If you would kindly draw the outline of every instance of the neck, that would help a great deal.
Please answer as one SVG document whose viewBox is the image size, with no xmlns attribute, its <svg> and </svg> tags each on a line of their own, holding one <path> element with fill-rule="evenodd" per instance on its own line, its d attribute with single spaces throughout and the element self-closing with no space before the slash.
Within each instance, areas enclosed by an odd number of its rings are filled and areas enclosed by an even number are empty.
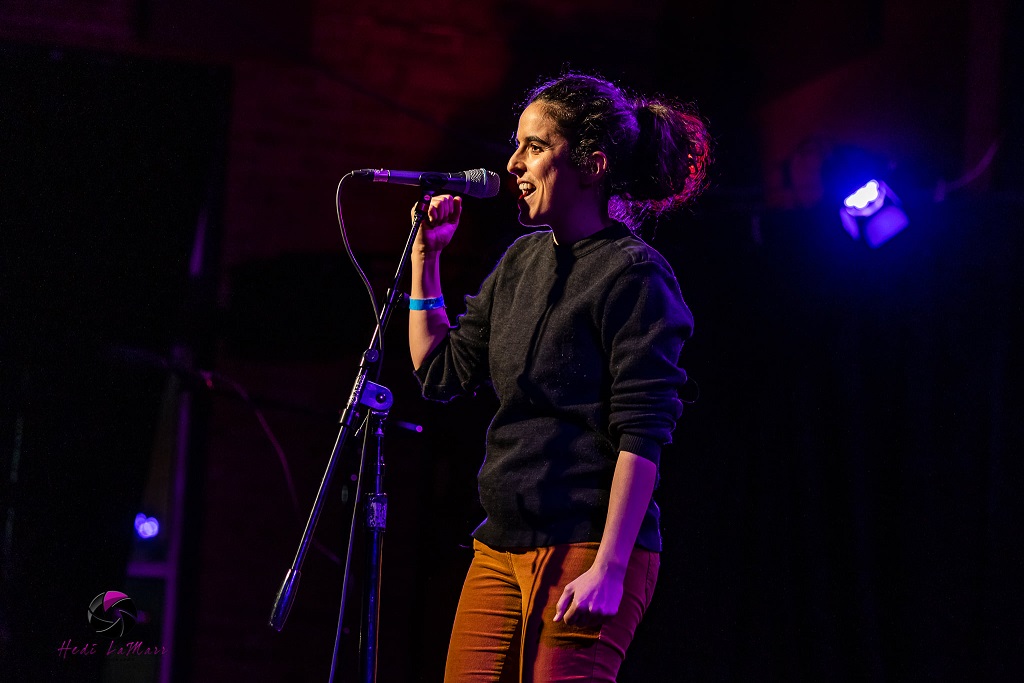
<svg viewBox="0 0 1024 683">
<path fill-rule="evenodd" d="M 556 244 L 567 245 L 588 237 L 610 226 L 613 222 L 608 215 L 606 202 L 605 203 L 588 205 L 586 209 L 579 209 L 573 212 L 569 219 L 557 225 L 551 225 L 553 236 Z"/>
</svg>

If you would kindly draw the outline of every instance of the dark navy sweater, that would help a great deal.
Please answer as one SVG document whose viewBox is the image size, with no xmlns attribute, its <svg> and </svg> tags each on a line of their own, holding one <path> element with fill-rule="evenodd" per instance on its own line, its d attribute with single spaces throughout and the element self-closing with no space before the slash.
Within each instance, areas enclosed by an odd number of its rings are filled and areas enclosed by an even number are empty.
<svg viewBox="0 0 1024 683">
<path fill-rule="evenodd" d="M 478 475 L 480 501 L 487 515 L 473 536 L 494 548 L 527 547 L 601 540 L 616 458 L 620 451 L 630 451 L 659 464 L 662 446 L 667 443 L 683 408 L 677 394 L 687 375 L 677 364 L 681 349 L 692 330 L 692 317 L 681 296 L 676 278 L 662 255 L 621 226 L 616 225 L 570 245 L 556 245 L 550 230 L 526 235 L 511 246 L 475 296 L 466 298 L 467 312 L 459 317 L 446 340 L 426 359 L 417 372 L 425 398 L 446 401 L 490 382 L 501 402 L 487 432 L 485 459 Z M 658 507 L 651 499 L 636 544 L 650 550 L 661 551 Z"/>
</svg>

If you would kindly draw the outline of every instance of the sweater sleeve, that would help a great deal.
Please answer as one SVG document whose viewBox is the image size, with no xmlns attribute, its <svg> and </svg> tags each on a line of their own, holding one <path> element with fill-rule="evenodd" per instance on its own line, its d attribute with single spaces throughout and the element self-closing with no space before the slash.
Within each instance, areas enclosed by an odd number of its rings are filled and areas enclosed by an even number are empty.
<svg viewBox="0 0 1024 683">
<path fill-rule="evenodd" d="M 447 402 L 458 396 L 472 393 L 481 385 L 489 380 L 489 359 L 490 315 L 495 285 L 500 267 L 500 262 L 498 267 L 485 279 L 477 296 L 465 296 L 466 311 L 457 317 L 456 322 L 440 345 L 432 351 L 415 372 L 421 386 L 423 397 L 431 400 Z"/>
<path fill-rule="evenodd" d="M 632 452 L 658 464 L 662 447 L 671 441 L 671 435 L 682 412 L 682 403 L 678 397 L 679 390 L 686 381 L 686 372 L 677 365 L 682 347 L 692 333 L 693 321 L 671 269 L 660 260 L 648 258 L 631 264 L 615 281 L 606 300 L 602 328 L 605 347 L 608 351 L 611 382 L 609 429 L 612 438 L 618 441 L 618 450 Z"/>
</svg>

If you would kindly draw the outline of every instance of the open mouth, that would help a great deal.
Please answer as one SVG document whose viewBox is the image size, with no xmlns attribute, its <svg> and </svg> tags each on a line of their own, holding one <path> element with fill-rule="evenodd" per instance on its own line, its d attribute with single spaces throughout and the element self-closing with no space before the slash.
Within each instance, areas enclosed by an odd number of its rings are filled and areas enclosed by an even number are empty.
<svg viewBox="0 0 1024 683">
<path fill-rule="evenodd" d="M 536 188 L 532 185 L 528 183 L 522 182 L 518 184 L 518 186 L 520 193 L 519 199 L 523 199 L 529 196 L 535 192 Z"/>
</svg>

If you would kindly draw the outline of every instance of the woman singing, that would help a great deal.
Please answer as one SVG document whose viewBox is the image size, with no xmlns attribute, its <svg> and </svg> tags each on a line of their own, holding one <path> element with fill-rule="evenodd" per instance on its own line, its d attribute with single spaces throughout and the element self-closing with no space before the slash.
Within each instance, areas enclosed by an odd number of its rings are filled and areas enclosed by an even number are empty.
<svg viewBox="0 0 1024 683">
<path fill-rule="evenodd" d="M 480 500 L 487 516 L 474 532 L 474 557 L 464 584 L 451 637 L 445 680 L 451 683 L 494 681 L 614 681 L 636 628 L 651 599 L 660 566 L 659 510 L 653 499 L 662 447 L 667 444 L 683 408 L 677 394 L 687 376 L 677 363 L 693 320 L 666 259 L 630 230 L 647 217 L 681 206 L 702 187 L 710 140 L 701 121 L 689 108 L 671 101 L 630 97 L 609 81 L 573 72 L 542 84 L 527 95 L 507 168 L 518 180 L 520 223 L 540 230 L 514 241 L 452 328 L 443 303 L 438 258 L 455 233 L 461 213 L 461 197 L 434 196 L 413 253 L 409 335 L 412 360 L 426 398 L 445 401 L 490 383 L 500 403 L 487 432 L 485 459 L 478 476 Z"/>
</svg>

